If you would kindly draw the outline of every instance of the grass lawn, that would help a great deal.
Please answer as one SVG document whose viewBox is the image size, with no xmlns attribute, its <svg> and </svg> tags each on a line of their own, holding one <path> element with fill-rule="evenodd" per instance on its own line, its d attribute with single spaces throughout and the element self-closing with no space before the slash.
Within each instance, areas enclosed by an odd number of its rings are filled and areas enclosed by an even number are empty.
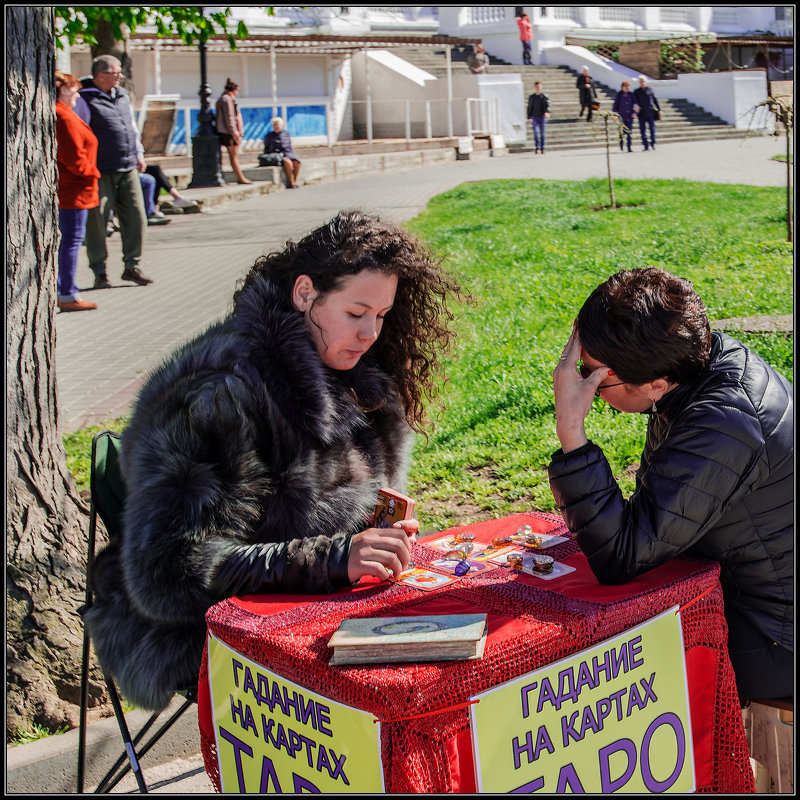
<svg viewBox="0 0 800 800">
<path fill-rule="evenodd" d="M 449 379 L 442 397 L 446 407 L 429 442 L 418 439 L 409 484 L 424 531 L 524 510 L 553 510 L 546 469 L 552 453 L 557 447 L 552 392 L 552 370 L 568 337 L 574 317 L 590 291 L 616 270 L 654 264 L 691 280 L 706 303 L 711 319 L 793 313 L 792 246 L 785 242 L 784 189 L 682 182 L 615 180 L 615 200 L 625 206 L 614 210 L 592 210 L 609 202 L 607 183 L 601 179 L 583 182 L 524 180 L 467 183 L 438 197 L 407 226 L 447 259 L 449 269 L 458 275 L 478 303 L 458 310 L 459 348 L 447 370 Z M 588 436 L 604 449 L 625 491 L 632 487 L 634 470 L 643 446 L 646 416 L 620 414 L 598 399 L 587 421 Z M 741 338 L 791 380 L 793 368 L 793 336 L 762 333 Z M 95 427 L 65 437 L 70 467 L 86 484 L 91 437 Z M 121 430 L 126 420 L 114 420 L 108 427 Z"/>
<path fill-rule="evenodd" d="M 552 373 L 582 302 L 599 283 L 619 269 L 654 265 L 690 279 L 706 303 L 711 320 L 743 316 L 792 313 L 792 246 L 785 242 L 784 190 L 780 189 L 684 182 L 615 180 L 616 201 L 626 206 L 615 210 L 591 210 L 610 201 L 606 181 L 566 182 L 526 180 L 465 184 L 436 198 L 408 226 L 441 254 L 448 254 L 450 267 L 471 291 L 479 305 L 461 310 L 459 353 L 449 366 L 444 400 L 446 407 L 429 442 L 418 441 L 408 490 L 418 498 L 418 512 L 423 529 L 434 529 L 523 510 L 554 510 L 546 472 L 550 456 L 557 447 L 552 392 Z M 624 491 L 629 491 L 644 439 L 646 416 L 618 413 L 598 399 L 587 421 L 587 435 L 604 449 Z M 741 337 L 791 380 L 794 338 L 781 333 Z"/>
</svg>

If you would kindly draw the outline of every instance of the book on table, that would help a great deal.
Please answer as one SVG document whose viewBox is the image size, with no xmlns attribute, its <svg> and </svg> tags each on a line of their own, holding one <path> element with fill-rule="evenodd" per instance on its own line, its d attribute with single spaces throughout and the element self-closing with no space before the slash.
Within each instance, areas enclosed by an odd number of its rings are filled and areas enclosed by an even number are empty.
<svg viewBox="0 0 800 800">
<path fill-rule="evenodd" d="M 467 614 L 361 618 L 344 620 L 330 638 L 328 645 L 333 651 L 330 663 L 334 665 L 400 662 L 413 662 L 480 659 L 483 655 L 487 632 L 486 613 Z"/>
</svg>

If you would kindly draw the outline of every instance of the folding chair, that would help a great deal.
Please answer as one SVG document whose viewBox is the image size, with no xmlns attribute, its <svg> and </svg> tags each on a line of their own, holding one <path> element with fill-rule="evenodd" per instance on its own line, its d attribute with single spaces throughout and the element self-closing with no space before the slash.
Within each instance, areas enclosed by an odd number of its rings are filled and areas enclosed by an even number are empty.
<svg viewBox="0 0 800 800">
<path fill-rule="evenodd" d="M 91 500 L 88 545 L 86 595 L 85 604 L 81 610 L 82 614 L 92 606 L 92 594 L 90 576 L 95 554 L 97 516 L 101 519 L 111 540 L 120 537 L 126 490 L 120 470 L 121 441 L 119 434 L 106 430 L 97 434 L 92 441 L 90 482 Z M 143 744 L 143 740 L 160 716 L 160 712 L 153 714 L 134 738 L 130 735 L 114 680 L 100 665 L 124 744 L 125 750 L 98 785 L 96 793 L 109 793 L 129 771 L 133 771 L 140 792 L 147 794 L 148 790 L 140 766 L 140 760 L 196 700 L 196 692 L 182 692 L 186 699 Z M 84 793 L 86 747 L 86 718 L 87 714 L 90 652 L 90 637 L 84 626 L 77 778 L 77 793 Z"/>
</svg>

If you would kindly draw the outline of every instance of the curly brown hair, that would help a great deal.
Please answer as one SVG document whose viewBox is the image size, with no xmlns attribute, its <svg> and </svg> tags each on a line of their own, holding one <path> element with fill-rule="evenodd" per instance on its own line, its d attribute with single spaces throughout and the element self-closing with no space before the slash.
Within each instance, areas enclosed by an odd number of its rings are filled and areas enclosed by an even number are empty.
<svg viewBox="0 0 800 800">
<path fill-rule="evenodd" d="M 422 432 L 425 422 L 425 403 L 436 398 L 439 382 L 445 380 L 440 358 L 452 348 L 455 336 L 451 327 L 454 317 L 448 302 L 468 300 L 468 293 L 441 269 L 442 262 L 411 234 L 398 226 L 384 222 L 377 216 L 357 210 L 341 211 L 337 216 L 296 243 L 289 241 L 283 250 L 258 258 L 232 298 L 235 311 L 240 293 L 258 277 L 267 278 L 281 289 L 289 304 L 296 277 L 308 274 L 321 298 L 340 287 L 344 279 L 366 270 L 397 276 L 398 282 L 393 307 L 385 317 L 381 334 L 370 350 L 370 356 L 395 380 L 404 406 L 406 421 L 416 432 Z"/>
</svg>

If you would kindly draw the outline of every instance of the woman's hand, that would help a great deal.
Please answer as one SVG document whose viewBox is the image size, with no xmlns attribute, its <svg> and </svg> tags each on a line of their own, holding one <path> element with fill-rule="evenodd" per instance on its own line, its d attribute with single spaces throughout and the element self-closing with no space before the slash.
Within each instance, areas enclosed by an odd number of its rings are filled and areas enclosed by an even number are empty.
<svg viewBox="0 0 800 800">
<path fill-rule="evenodd" d="M 354 583 L 362 577 L 370 575 L 383 580 L 388 579 L 390 570 L 395 576 L 408 569 L 411 560 L 409 539 L 414 536 L 419 526 L 417 520 L 405 520 L 394 524 L 392 528 L 381 529 L 371 528 L 355 535 L 352 541 L 348 563 L 348 578 Z"/>
<path fill-rule="evenodd" d="M 584 380 L 576 369 L 582 348 L 575 328 L 553 373 L 553 380 L 556 422 L 556 432 L 564 453 L 577 449 L 587 443 L 584 425 L 584 421 L 590 410 L 597 388 L 608 375 L 609 370 L 606 366 L 595 370 Z"/>
</svg>

